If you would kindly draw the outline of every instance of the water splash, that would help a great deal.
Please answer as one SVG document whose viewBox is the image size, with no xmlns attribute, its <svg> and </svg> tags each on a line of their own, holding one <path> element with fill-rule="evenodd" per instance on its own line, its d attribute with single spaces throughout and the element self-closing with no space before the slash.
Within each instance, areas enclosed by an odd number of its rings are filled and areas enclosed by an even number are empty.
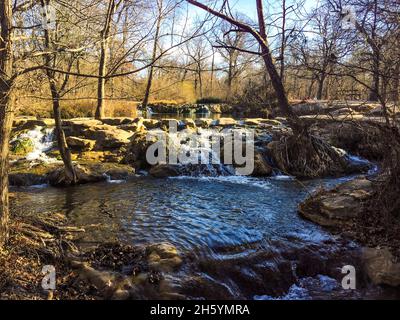
<svg viewBox="0 0 400 320">
<path fill-rule="evenodd" d="M 23 139 L 28 139 L 32 142 L 33 146 L 33 150 L 29 153 L 25 157 L 27 161 L 33 162 L 37 162 L 52 163 L 59 161 L 49 157 L 46 153 L 54 147 L 55 143 L 54 128 L 46 128 L 37 126 L 33 129 L 18 135 L 11 142 Z"/>
</svg>

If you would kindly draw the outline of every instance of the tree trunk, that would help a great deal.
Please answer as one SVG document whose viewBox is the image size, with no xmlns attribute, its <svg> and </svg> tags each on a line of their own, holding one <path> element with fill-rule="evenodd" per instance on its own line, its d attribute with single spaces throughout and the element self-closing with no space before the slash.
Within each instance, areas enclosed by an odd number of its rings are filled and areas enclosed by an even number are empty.
<svg viewBox="0 0 400 320">
<path fill-rule="evenodd" d="M 316 95 L 317 100 L 322 100 L 323 96 L 324 88 L 325 79 L 325 75 L 321 75 L 319 79 L 318 80 L 318 84 L 317 97 Z"/>
<path fill-rule="evenodd" d="M 288 120 L 292 127 L 296 131 L 303 131 L 304 129 L 301 124 L 301 120 L 295 115 L 290 106 L 285 90 L 281 77 L 280 77 L 274 64 L 272 56 L 268 45 L 266 33 L 266 29 L 263 10 L 263 5 L 262 0 L 256 0 L 258 17 L 259 28 L 261 37 L 262 37 L 263 41 L 259 41 L 261 48 L 262 56 L 267 70 L 271 80 L 272 85 L 276 93 L 280 109 L 282 111 L 283 115 L 288 117 Z"/>
<path fill-rule="evenodd" d="M 9 96 L 10 93 L 7 86 L 2 83 L 0 91 L 0 248 L 7 241 L 8 237 L 9 213 L 8 184 L 8 177 L 9 165 L 8 161 L 10 133 L 12 128 L 13 114 L 11 99 Z"/>
<path fill-rule="evenodd" d="M 78 179 L 72 162 L 71 155 L 70 151 L 67 144 L 64 131 L 62 127 L 62 123 L 60 105 L 60 90 L 57 88 L 55 72 L 47 68 L 46 73 L 49 83 L 49 87 L 51 94 L 52 98 L 53 110 L 53 116 L 55 121 L 57 142 L 61 157 L 62 158 L 65 170 L 66 182 L 68 184 L 75 184 Z M 53 47 L 50 31 L 47 29 L 44 30 L 45 40 L 45 48 L 52 51 Z M 45 65 L 50 68 L 54 67 L 56 64 L 56 56 L 52 55 L 45 55 L 44 60 Z M 42 1 L 42 6 L 45 7 L 45 4 L 50 5 L 50 1 L 48 0 L 46 4 L 43 0 Z M 61 87 L 67 84 L 68 78 L 64 78 L 64 83 Z"/>
<path fill-rule="evenodd" d="M 100 61 L 99 59 L 99 70 L 98 74 L 99 76 L 98 83 L 97 102 L 97 106 L 95 116 L 96 119 L 100 119 L 104 118 L 105 114 L 105 88 L 106 78 L 105 80 L 106 72 L 106 67 L 108 56 L 108 49 L 110 33 L 111 24 L 112 16 L 114 12 L 115 8 L 115 1 L 113 0 L 109 2 L 109 5 L 107 11 L 106 19 L 103 30 L 101 32 Z"/>
<path fill-rule="evenodd" d="M 398 105 L 399 101 L 399 97 L 400 81 L 400 57 L 399 57 L 395 67 L 394 74 L 394 79 L 392 91 L 392 99 L 395 104 Z"/>
<path fill-rule="evenodd" d="M 12 0 L 2 0 L 0 3 L 0 20 L 1 26 L 0 49 L 0 247 L 3 246 L 8 239 L 9 231 L 9 222 L 10 216 L 8 198 L 8 162 L 9 144 L 10 136 L 14 113 L 14 109 L 12 95 L 12 63 Z"/>
<path fill-rule="evenodd" d="M 12 83 L 12 2 L 11 0 L 2 0 L 0 3 L 0 20 L 1 26 L 0 49 L 0 247 L 3 246 L 8 239 L 9 231 L 9 206 L 8 183 L 8 177 L 9 165 L 8 161 L 10 133 L 11 131 L 13 118 Z"/>
<path fill-rule="evenodd" d="M 59 151 L 65 167 L 66 184 L 76 184 L 78 180 L 75 169 L 72 162 L 71 153 L 66 141 L 65 133 L 62 127 L 62 122 L 60 104 L 60 97 L 55 84 L 54 81 L 50 81 L 50 88 L 52 96 L 53 109 L 55 124 L 56 129 L 55 130 Z"/>
<path fill-rule="evenodd" d="M 157 1 L 158 11 L 158 15 L 156 29 L 153 47 L 152 58 L 152 64 L 150 67 L 144 98 L 142 104 L 142 108 L 146 108 L 148 104 L 151 91 L 152 84 L 154 71 L 154 65 L 153 65 L 156 59 L 157 55 L 157 51 L 159 35 L 161 26 L 162 18 L 162 0 L 161 1 Z"/>
<path fill-rule="evenodd" d="M 378 101 L 379 97 L 380 89 L 380 59 L 379 52 L 374 52 L 373 63 L 372 81 L 369 96 L 369 101 Z"/>
</svg>

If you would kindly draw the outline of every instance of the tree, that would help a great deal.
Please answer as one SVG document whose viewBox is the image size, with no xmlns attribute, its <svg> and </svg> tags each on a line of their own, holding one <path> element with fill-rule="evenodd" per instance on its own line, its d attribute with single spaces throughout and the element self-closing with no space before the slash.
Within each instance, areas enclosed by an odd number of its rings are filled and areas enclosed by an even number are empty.
<svg viewBox="0 0 400 320">
<path fill-rule="evenodd" d="M 12 22 L 12 0 L 0 0 L 0 21 L 1 25 L 0 50 L 0 247 L 5 243 L 8 238 L 9 229 L 9 206 L 8 183 L 8 172 L 9 168 L 8 159 L 10 134 L 13 120 L 14 107 L 13 105 L 12 90 L 14 78 L 12 73 L 13 57 L 12 49 L 13 51 L 12 39 L 13 35 Z"/>
<path fill-rule="evenodd" d="M 163 13 L 163 0 L 157 0 L 156 3 L 157 12 L 155 32 L 152 53 L 152 57 L 151 61 L 153 62 L 149 69 L 149 71 L 146 88 L 142 104 L 142 108 L 146 108 L 148 104 L 152 85 L 154 73 L 154 63 L 156 59 L 157 55 L 157 50 L 159 45 L 159 41 L 161 25 L 163 18 L 164 18 Z"/>
<path fill-rule="evenodd" d="M 111 27 L 113 15 L 116 8 L 116 4 L 115 0 L 109 0 L 108 6 L 103 28 L 101 32 L 99 67 L 98 75 L 99 75 L 98 83 L 97 98 L 97 106 L 95 116 L 96 119 L 100 119 L 104 118 L 105 98 L 106 66 L 108 54 L 110 34 Z"/>
</svg>

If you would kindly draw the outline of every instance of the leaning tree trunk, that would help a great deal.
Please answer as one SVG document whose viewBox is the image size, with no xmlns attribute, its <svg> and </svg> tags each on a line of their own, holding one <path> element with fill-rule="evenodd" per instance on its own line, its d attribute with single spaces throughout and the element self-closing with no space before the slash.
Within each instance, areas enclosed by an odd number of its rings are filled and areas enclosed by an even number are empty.
<svg viewBox="0 0 400 320">
<path fill-rule="evenodd" d="M 0 49 L 0 248 L 7 241 L 9 233 L 9 206 L 8 183 L 8 175 L 9 165 L 8 161 L 9 147 L 9 141 L 13 118 L 12 87 L 12 27 L 12 0 L 2 0 L 0 3 L 0 20 L 1 26 Z"/>
<path fill-rule="evenodd" d="M 55 84 L 54 85 L 54 81 L 50 81 L 50 88 L 52 96 L 53 110 L 54 117 L 55 123 L 55 130 L 57 142 L 61 157 L 63 161 L 65 169 L 65 184 L 69 185 L 72 184 L 76 184 L 78 180 L 76 172 L 74 167 L 72 161 L 71 153 L 67 143 L 64 131 L 62 127 L 62 123 L 60 103 L 60 97 Z"/>
</svg>

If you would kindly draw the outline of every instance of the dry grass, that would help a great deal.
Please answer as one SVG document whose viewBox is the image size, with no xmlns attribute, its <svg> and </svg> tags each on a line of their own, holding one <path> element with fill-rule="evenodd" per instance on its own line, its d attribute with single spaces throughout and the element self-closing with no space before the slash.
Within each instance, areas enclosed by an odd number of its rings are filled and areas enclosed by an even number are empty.
<svg viewBox="0 0 400 320">
<path fill-rule="evenodd" d="M 66 100 L 61 102 L 62 112 L 62 118 L 66 119 L 84 117 L 93 117 L 95 114 L 97 99 L 83 99 L 81 100 Z M 18 101 L 17 108 L 18 106 L 17 115 L 24 116 L 34 116 L 44 118 L 51 118 L 53 115 L 51 102 L 46 100 L 21 100 Z M 137 110 L 138 102 L 122 100 L 108 100 L 106 103 L 105 112 L 107 117 L 137 117 Z"/>
</svg>

